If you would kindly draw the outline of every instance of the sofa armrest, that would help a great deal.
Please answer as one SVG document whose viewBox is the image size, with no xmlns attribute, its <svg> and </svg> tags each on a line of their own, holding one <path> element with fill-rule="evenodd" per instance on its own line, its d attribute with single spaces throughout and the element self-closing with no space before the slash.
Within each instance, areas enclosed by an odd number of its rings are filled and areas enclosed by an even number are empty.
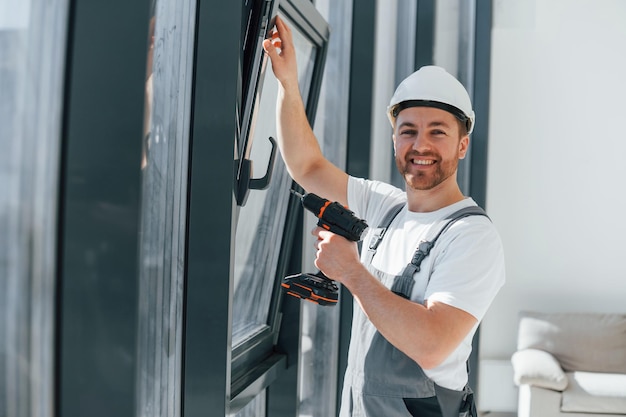
<svg viewBox="0 0 626 417">
<path fill-rule="evenodd" d="M 514 381 L 518 386 L 526 384 L 559 391 L 563 391 L 568 386 L 568 379 L 560 365 L 553 355 L 545 351 L 534 349 L 524 349 L 514 353 L 511 359 L 514 372 Z"/>
</svg>

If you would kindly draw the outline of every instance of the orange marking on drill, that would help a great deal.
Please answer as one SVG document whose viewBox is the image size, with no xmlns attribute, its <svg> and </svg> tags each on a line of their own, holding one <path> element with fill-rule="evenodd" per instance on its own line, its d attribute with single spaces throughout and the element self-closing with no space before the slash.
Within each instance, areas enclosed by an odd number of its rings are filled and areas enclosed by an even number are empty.
<svg viewBox="0 0 626 417">
<path fill-rule="evenodd" d="M 318 218 L 322 218 L 323 216 L 323 214 L 326 209 L 331 203 L 332 202 L 328 201 L 321 207 L 320 211 L 317 216 Z"/>
<path fill-rule="evenodd" d="M 330 302 L 337 302 L 337 300 L 332 299 L 320 296 L 316 294 L 312 294 L 312 300 L 324 300 Z"/>
</svg>

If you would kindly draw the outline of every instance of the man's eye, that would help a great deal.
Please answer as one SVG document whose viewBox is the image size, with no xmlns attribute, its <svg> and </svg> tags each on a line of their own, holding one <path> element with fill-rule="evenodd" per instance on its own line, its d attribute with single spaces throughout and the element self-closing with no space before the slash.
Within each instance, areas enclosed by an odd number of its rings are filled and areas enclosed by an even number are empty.
<svg viewBox="0 0 626 417">
<path fill-rule="evenodd" d="M 412 136 L 416 134 L 416 131 L 414 130 L 404 130 L 400 132 L 400 135 L 405 136 Z"/>
<path fill-rule="evenodd" d="M 433 130 L 431 133 L 434 135 L 445 135 L 446 133 L 445 131 L 439 130 Z"/>
</svg>

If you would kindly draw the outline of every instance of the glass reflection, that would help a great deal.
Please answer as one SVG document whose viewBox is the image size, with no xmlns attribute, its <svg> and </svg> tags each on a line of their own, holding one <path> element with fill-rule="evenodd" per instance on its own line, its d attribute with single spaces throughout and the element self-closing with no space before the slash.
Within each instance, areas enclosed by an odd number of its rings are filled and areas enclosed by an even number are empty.
<svg viewBox="0 0 626 417">
<path fill-rule="evenodd" d="M 149 30 L 149 44 L 145 85 L 144 129 L 141 166 L 143 174 L 141 216 L 139 287 L 138 359 L 137 382 L 138 391 L 137 416 L 175 417 L 181 414 L 182 330 L 186 211 L 192 69 L 193 65 L 193 46 L 195 26 L 195 0 L 155 0 L 152 6 Z"/>
<path fill-rule="evenodd" d="M 54 400 L 54 342 L 56 243 L 59 167 L 68 2 L 64 0 L 26 0 L 18 2 L 0 2 L 0 364 L 0 416 L 52 416 Z"/>
<path fill-rule="evenodd" d="M 237 346 L 250 337 L 267 328 L 269 310 L 281 245 L 290 187 L 292 182 L 280 157 L 277 156 L 270 186 L 266 191 L 251 191 L 245 205 L 241 208 L 238 216 L 235 243 L 234 286 L 233 327 L 233 347 Z M 257 98 L 248 145 L 250 159 L 256 168 L 253 172 L 253 178 L 262 177 L 265 173 L 270 153 L 271 147 L 268 137 L 276 135 L 276 125 L 275 118 L 278 84 L 269 67 L 264 69 L 260 82 L 260 90 L 262 94 Z M 300 88 L 305 102 L 309 92 L 314 66 L 316 52 L 312 43 L 296 30 L 293 30 L 294 43 L 297 49 Z"/>
</svg>

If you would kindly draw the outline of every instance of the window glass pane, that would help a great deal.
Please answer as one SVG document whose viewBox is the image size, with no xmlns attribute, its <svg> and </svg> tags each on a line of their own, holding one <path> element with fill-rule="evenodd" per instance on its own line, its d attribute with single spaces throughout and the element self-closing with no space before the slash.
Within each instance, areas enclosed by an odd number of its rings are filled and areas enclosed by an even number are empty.
<svg viewBox="0 0 626 417">
<path fill-rule="evenodd" d="M 281 244 L 291 181 L 280 156 L 277 156 L 271 183 L 267 191 L 251 190 L 246 203 L 239 211 L 237 223 L 235 247 L 233 323 L 233 347 L 267 327 L 269 309 Z M 264 176 L 268 163 L 271 146 L 268 137 L 276 135 L 275 113 L 278 84 L 269 67 L 269 63 L 265 62 L 266 67 L 260 81 L 260 97 L 256 105 L 254 119 L 248 145 L 250 150 L 249 159 L 253 161 L 253 179 Z M 307 39 L 292 25 L 294 42 L 297 50 L 300 89 L 306 102 L 313 72 L 316 52 L 312 43 Z"/>
<path fill-rule="evenodd" d="M 471 97 L 473 89 L 474 47 L 475 0 L 446 0 L 436 2 L 435 13 L 434 40 L 433 50 L 434 52 L 433 63 L 444 68 L 458 79 L 467 89 Z M 463 192 L 469 192 L 471 152 L 467 152 L 467 157 L 459 162 L 458 173 L 458 181 Z"/>
<path fill-rule="evenodd" d="M 471 93 L 473 69 L 474 33 L 475 0 L 447 0 L 435 2 L 434 42 L 433 49 L 434 53 L 433 60 L 434 64 L 444 67 L 449 72 L 457 77 Z"/>
<path fill-rule="evenodd" d="M 155 0 L 150 23 L 148 62 L 145 85 L 146 94 L 144 124 L 143 151 L 141 164 L 143 175 L 141 217 L 139 281 L 138 392 L 137 415 L 149 417 L 177 417 L 181 411 L 182 327 L 187 186 L 192 71 L 193 67 L 193 46 L 195 23 L 195 0 Z"/>
<path fill-rule="evenodd" d="M 54 369 L 55 263 L 60 146 L 67 15 L 68 5 L 66 0 L 23 0 L 18 2 L 0 2 L 0 283 L 0 416 L 52 416 Z"/>
</svg>

